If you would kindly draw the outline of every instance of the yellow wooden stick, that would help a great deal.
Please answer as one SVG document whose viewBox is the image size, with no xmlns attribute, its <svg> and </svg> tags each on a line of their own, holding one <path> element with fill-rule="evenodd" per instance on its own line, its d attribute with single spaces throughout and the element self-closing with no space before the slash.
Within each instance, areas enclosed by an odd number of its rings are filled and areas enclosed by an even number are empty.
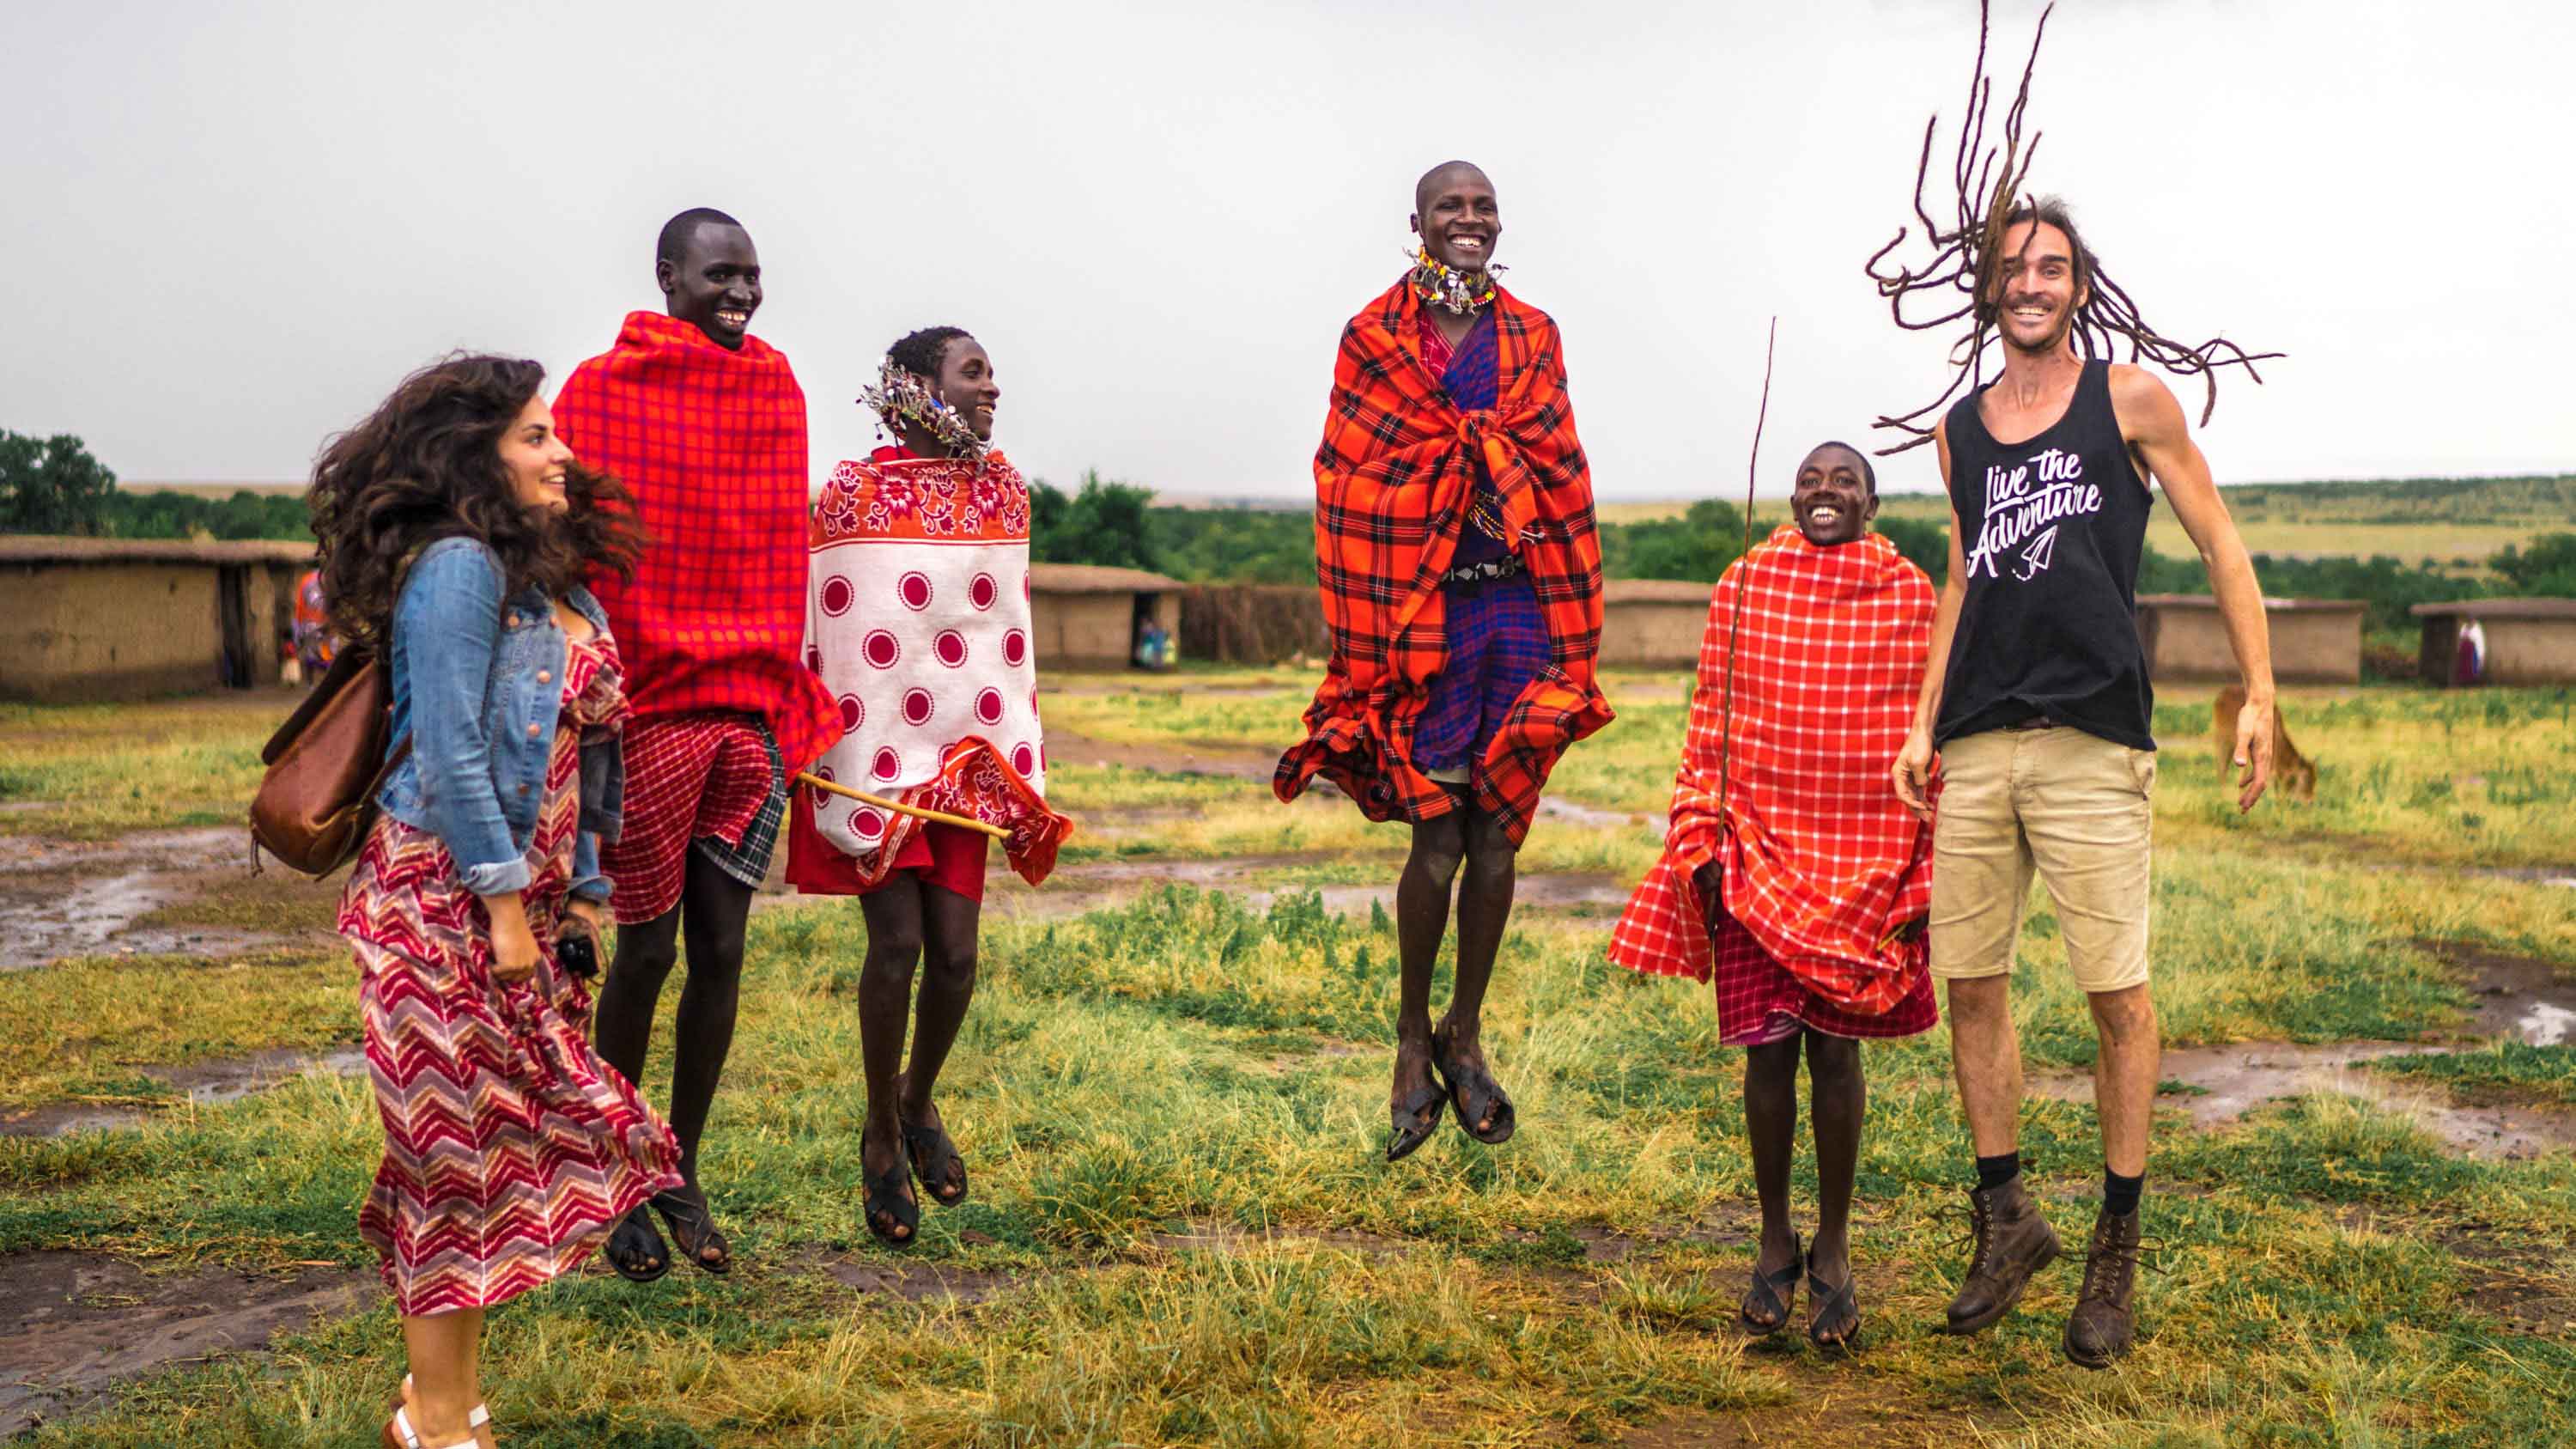
<svg viewBox="0 0 2576 1449">
<path fill-rule="evenodd" d="M 903 803 L 865 792 L 801 771 L 794 778 L 796 782 L 825 792 L 927 821 L 973 830 L 997 839 L 1007 840 L 1011 834 L 1007 829 L 985 822 Z"/>
</svg>

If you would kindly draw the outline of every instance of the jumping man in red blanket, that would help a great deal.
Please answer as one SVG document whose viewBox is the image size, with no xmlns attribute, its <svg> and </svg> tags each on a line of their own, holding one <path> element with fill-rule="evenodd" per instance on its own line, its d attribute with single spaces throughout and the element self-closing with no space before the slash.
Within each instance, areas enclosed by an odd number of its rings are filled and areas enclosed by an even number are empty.
<svg viewBox="0 0 2576 1449">
<path fill-rule="evenodd" d="M 1825 443 L 1802 460 L 1791 499 L 1794 522 L 1727 569 L 1713 594 L 1664 851 L 1614 929 L 1611 959 L 1637 970 L 1714 982 L 1722 1044 L 1746 1046 L 1745 1109 L 1764 1230 L 1741 1323 L 1760 1336 L 1784 1326 L 1802 1270 L 1812 1296 L 1809 1335 L 1821 1347 L 1850 1347 L 1860 1322 L 1849 1263 L 1848 1218 L 1865 1101 L 1859 1038 L 1920 1034 L 1936 1023 L 1923 922 L 1928 907 L 1930 833 L 1893 794 L 1884 763 L 1904 740 L 1925 668 L 1934 597 L 1926 576 L 1867 526 L 1879 507 L 1870 463 L 1848 444 Z M 1797 1114 L 1794 1076 L 1803 1045 L 1811 1078 L 1820 1201 L 1817 1235 L 1806 1253 L 1789 1223 L 1789 1184 Z"/>
<path fill-rule="evenodd" d="M 813 773 L 884 798 L 1005 828 L 1008 863 L 1033 885 L 1046 877 L 1071 823 L 1047 807 L 1028 591 L 1030 507 L 1026 482 L 989 442 L 1000 391 L 987 351 L 961 328 L 916 330 L 889 350 L 878 387 L 863 397 L 901 442 L 837 467 L 813 517 L 808 663 L 836 695 L 844 734 Z M 944 1207 L 967 1197 L 967 1167 L 931 1097 L 974 990 L 988 835 L 812 790 L 799 790 L 793 803 L 788 876 L 803 893 L 859 895 L 869 938 L 858 991 L 868 1111 L 861 1146 L 867 1228 L 888 1244 L 905 1247 L 918 1236 L 919 1204 L 912 1178 Z M 916 966 L 925 963 L 908 1067 L 902 1058 Z"/>
<path fill-rule="evenodd" d="M 1350 795 L 1368 819 L 1410 821 L 1413 843 L 1397 889 L 1401 993 L 1387 1158 L 1400 1159 L 1428 1140 L 1449 1103 L 1470 1136 L 1498 1144 L 1514 1132 L 1514 1106 L 1489 1071 L 1480 1042 L 1482 1003 L 1512 902 L 1516 858 L 1551 768 L 1565 749 L 1612 718 L 1594 677 L 1602 617 L 1601 572 L 1587 464 L 1576 436 L 1555 322 L 1497 285 L 1490 259 L 1501 231 L 1495 190 L 1478 167 L 1449 161 L 1418 181 L 1412 225 L 1421 240 L 1413 270 L 1351 320 L 1343 333 L 1323 441 L 1315 457 L 1318 562 L 1323 606 L 1333 644 L 1327 675 L 1304 719 L 1309 735 L 1283 755 L 1273 786 L 1292 801 L 1318 773 Z M 1428 1014 L 1431 978 L 1461 863 L 1455 997 L 1437 1029 Z"/>
<path fill-rule="evenodd" d="M 631 583 L 604 579 L 595 586 L 626 656 L 633 719 L 625 733 L 628 776 L 622 835 L 601 852 L 620 928 L 614 962 L 598 998 L 596 1037 L 601 1056 L 631 1080 L 640 1080 L 660 994 L 684 936 L 689 970 L 678 1008 L 669 1119 L 681 1147 L 685 1187 L 651 1199 L 692 1263 L 721 1274 L 732 1261 L 699 1180 L 699 1141 L 734 1033 L 746 916 L 767 869 L 785 807 L 784 775 L 807 767 L 841 732 L 837 707 L 801 659 L 806 594 L 807 430 L 803 396 L 785 357 L 744 330 L 763 297 L 758 255 L 740 224 L 703 207 L 674 216 L 658 238 L 656 272 L 668 313 L 630 312 L 611 350 L 580 365 L 554 405 L 561 433 L 589 463 L 621 478 L 636 499 L 649 547 Z M 606 1252 L 619 1273 L 641 1282 L 669 1268 L 665 1244 L 640 1205 L 613 1235 Z"/>
</svg>

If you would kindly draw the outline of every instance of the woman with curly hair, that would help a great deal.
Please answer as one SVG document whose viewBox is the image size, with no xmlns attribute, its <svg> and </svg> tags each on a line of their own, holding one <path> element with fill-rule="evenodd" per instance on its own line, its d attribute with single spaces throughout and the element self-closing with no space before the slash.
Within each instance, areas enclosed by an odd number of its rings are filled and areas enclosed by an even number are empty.
<svg viewBox="0 0 2576 1449">
<path fill-rule="evenodd" d="M 616 646 L 583 577 L 631 571 L 641 546 L 622 487 L 582 467 L 555 433 L 536 362 L 456 355 L 413 374 L 365 421 L 326 447 L 309 496 L 334 633 L 377 650 L 390 669 L 395 766 L 377 797 L 381 810 L 348 880 L 337 924 L 357 953 L 367 1058 L 388 1141 L 360 1222 L 399 1310 L 411 1372 L 382 1441 L 395 1449 L 491 1443 L 476 1361 L 485 1310 L 576 1265 L 636 1203 L 679 1182 L 671 1131 L 587 1042 L 597 932 L 611 888 L 598 869 L 598 842 L 618 829 L 624 783 L 619 733 L 626 712 Z"/>
</svg>

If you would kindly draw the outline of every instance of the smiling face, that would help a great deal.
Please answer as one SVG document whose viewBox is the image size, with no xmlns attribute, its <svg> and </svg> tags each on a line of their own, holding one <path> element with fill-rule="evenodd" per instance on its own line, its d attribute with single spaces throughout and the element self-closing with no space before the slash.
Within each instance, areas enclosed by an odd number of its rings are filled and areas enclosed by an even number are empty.
<svg viewBox="0 0 2576 1449">
<path fill-rule="evenodd" d="M 1793 489 L 1791 507 L 1795 525 L 1808 542 L 1819 547 L 1833 547 L 1852 542 L 1865 535 L 1880 506 L 1864 458 L 1841 444 L 1825 444 L 1811 451 L 1800 464 Z"/>
<path fill-rule="evenodd" d="M 501 438 L 497 449 L 515 501 L 528 510 L 561 513 L 568 509 L 567 473 L 576 456 L 555 431 L 552 413 L 541 393 L 531 398 Z"/>
<path fill-rule="evenodd" d="M 756 251 L 744 228 L 715 222 L 701 222 L 690 234 L 678 257 L 657 262 L 657 281 L 666 295 L 666 313 L 698 327 L 710 340 L 731 350 L 742 347 L 749 323 L 762 301 L 761 269 Z"/>
<path fill-rule="evenodd" d="M 1416 208 L 1410 223 L 1434 259 L 1454 271 L 1477 273 L 1486 270 L 1500 237 L 1499 205 L 1490 181 L 1476 166 L 1454 161 L 1427 173 L 1417 185 Z"/>
<path fill-rule="evenodd" d="M 2046 221 L 2030 220 L 2008 227 L 2000 246 L 1998 267 L 1990 296 L 1997 308 L 1997 328 L 2007 345 L 2024 352 L 2049 353 L 2063 346 L 2072 328 L 2075 312 L 2089 297 L 2089 289 L 2078 282 L 2074 247 L 2064 230 Z"/>
<path fill-rule="evenodd" d="M 964 416 L 978 439 L 989 442 L 992 436 L 1000 391 L 991 360 L 985 350 L 971 335 L 952 338 L 942 350 L 940 372 L 935 384 L 938 399 Z"/>
</svg>

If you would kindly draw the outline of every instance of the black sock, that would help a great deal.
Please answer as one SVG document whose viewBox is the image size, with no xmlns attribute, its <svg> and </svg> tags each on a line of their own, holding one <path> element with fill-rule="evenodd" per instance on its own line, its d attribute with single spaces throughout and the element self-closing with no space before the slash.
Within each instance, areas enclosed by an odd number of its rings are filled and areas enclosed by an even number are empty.
<svg viewBox="0 0 2576 1449">
<path fill-rule="evenodd" d="M 2110 1215 L 2119 1216 L 2135 1212 L 2138 1208 L 2143 1188 L 2144 1174 L 2123 1176 L 2106 1169 L 2104 1180 L 2105 1186 L 2104 1211 Z"/>
<path fill-rule="evenodd" d="M 1996 1156 L 1980 1156 L 1975 1159 L 1979 1191 L 1990 1190 L 2019 1177 L 2022 1164 L 2018 1150 Z"/>
</svg>

